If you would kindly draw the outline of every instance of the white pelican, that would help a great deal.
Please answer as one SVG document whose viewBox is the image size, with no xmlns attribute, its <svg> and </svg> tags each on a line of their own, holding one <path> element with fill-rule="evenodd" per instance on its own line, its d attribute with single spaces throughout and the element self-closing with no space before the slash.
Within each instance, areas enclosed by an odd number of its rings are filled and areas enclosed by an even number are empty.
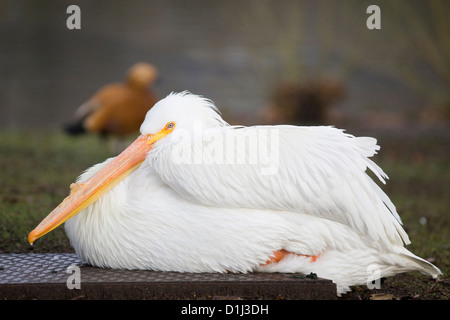
<svg viewBox="0 0 450 320">
<path fill-rule="evenodd" d="M 407 250 L 404 245 L 410 242 L 394 206 L 388 197 L 366 173 L 369 168 L 383 183 L 387 176 L 370 158 L 379 149 L 374 138 L 352 136 L 332 127 L 266 126 L 244 127 L 230 126 L 221 117 L 212 101 L 188 92 L 171 94 L 156 104 L 147 114 L 141 128 L 141 135 L 121 154 L 87 170 L 71 188 L 71 194 L 31 232 L 28 239 L 31 243 L 64 222 L 67 235 L 80 258 L 87 263 L 97 267 L 188 272 L 285 272 L 314 273 L 337 283 L 338 295 L 350 291 L 350 286 L 365 284 L 375 276 L 386 277 L 402 272 L 419 271 L 436 277 L 441 273 L 438 268 Z"/>
</svg>

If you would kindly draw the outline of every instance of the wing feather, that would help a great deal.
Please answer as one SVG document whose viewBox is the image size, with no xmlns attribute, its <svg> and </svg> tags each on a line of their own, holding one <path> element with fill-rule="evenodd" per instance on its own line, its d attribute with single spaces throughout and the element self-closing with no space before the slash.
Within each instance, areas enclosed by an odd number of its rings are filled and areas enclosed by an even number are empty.
<svg viewBox="0 0 450 320">
<path fill-rule="evenodd" d="M 210 131 L 201 136 L 191 137 L 169 143 L 163 148 L 157 148 L 149 153 L 152 165 L 163 181 L 183 196 L 202 205 L 225 207 L 237 207 L 292 211 L 305 213 L 339 222 L 350 226 L 359 232 L 370 235 L 373 239 L 389 245 L 410 242 L 401 225 L 401 221 L 394 206 L 388 197 L 367 173 L 368 168 L 383 184 L 388 176 L 369 157 L 373 156 L 379 149 L 374 138 L 353 136 L 333 127 L 262 126 L 237 128 L 232 126 Z M 237 144 L 232 146 L 226 144 L 233 141 Z"/>
</svg>

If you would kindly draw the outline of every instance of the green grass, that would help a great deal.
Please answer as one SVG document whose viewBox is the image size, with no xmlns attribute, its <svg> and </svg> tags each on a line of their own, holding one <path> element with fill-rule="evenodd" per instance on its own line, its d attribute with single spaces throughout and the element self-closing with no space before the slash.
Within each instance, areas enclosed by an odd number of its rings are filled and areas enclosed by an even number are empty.
<svg viewBox="0 0 450 320">
<path fill-rule="evenodd" d="M 394 141 L 390 143 L 385 143 L 383 149 L 387 151 L 385 156 L 382 151 L 378 161 L 390 178 L 384 189 L 396 206 L 404 224 L 404 228 L 409 234 L 411 242 L 408 248 L 416 254 L 426 259 L 430 259 L 439 266 L 445 275 L 449 275 L 450 269 L 450 160 L 449 154 L 450 139 L 448 135 L 421 135 L 405 141 Z M 379 143 L 383 145 L 383 139 Z"/>
<path fill-rule="evenodd" d="M 93 164 L 100 162 L 110 156 L 108 149 L 104 142 L 95 136 L 70 137 L 57 132 L 0 132 L 0 166 L 1 170 L 0 179 L 0 252 L 68 252 L 72 251 L 71 247 L 62 227 L 48 234 L 45 239 L 32 248 L 27 242 L 27 235 L 42 219 L 68 195 L 70 183 L 74 182 L 78 175 Z"/>
<path fill-rule="evenodd" d="M 62 226 L 43 237 L 32 248 L 27 241 L 27 234 L 68 195 L 70 185 L 85 169 L 111 156 L 106 142 L 95 136 L 70 137 L 58 132 L 0 131 L 0 253 L 47 252 L 73 252 Z M 412 252 L 431 261 L 441 269 L 445 278 L 450 272 L 450 240 L 449 235 L 450 211 L 450 167 L 449 156 L 450 138 L 448 134 L 432 134 L 398 135 L 379 133 L 371 134 L 378 136 L 382 151 L 373 159 L 391 176 L 386 186 L 382 186 L 396 206 L 412 242 L 408 247 Z M 386 280 L 386 287 L 404 291 L 396 291 L 396 295 L 413 297 L 418 294 L 427 299 L 450 298 L 450 289 L 448 283 L 441 289 L 435 289 L 429 279 L 415 273 Z M 373 293 L 363 289 L 352 294 L 346 298 L 365 297 Z"/>
</svg>

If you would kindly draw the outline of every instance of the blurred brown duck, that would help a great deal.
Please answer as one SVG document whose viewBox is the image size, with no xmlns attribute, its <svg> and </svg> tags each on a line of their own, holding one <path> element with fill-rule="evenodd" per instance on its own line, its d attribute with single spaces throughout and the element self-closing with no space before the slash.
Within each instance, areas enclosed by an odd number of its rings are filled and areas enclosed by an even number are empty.
<svg viewBox="0 0 450 320">
<path fill-rule="evenodd" d="M 150 64 L 141 62 L 134 65 L 129 69 L 124 83 L 117 83 L 106 85 L 98 91 L 86 102 L 79 107 L 75 113 L 75 120 L 64 128 L 67 133 L 72 134 L 78 134 L 86 132 L 94 133 L 98 133 L 104 136 L 114 136 L 120 138 L 132 133 L 138 132 L 147 112 L 157 101 L 157 96 L 151 89 L 153 85 L 158 77 L 158 72 L 157 68 Z"/>
</svg>

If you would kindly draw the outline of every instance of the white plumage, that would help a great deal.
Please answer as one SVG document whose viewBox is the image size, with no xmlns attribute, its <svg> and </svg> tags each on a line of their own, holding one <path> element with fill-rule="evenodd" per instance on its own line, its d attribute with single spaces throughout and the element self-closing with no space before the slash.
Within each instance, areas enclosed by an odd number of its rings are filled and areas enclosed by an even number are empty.
<svg viewBox="0 0 450 320">
<path fill-rule="evenodd" d="M 314 272 L 320 277 L 331 279 L 337 284 L 339 294 L 350 290 L 350 286 L 368 283 L 374 269 L 383 277 L 409 271 L 420 271 L 436 277 L 441 273 L 435 266 L 408 251 L 404 246 L 409 240 L 394 206 L 388 197 L 366 172 L 370 170 L 384 183 L 387 176 L 370 158 L 379 149 L 374 138 L 352 136 L 332 127 L 263 126 L 251 127 L 231 127 L 222 119 L 211 101 L 187 92 L 172 94 L 159 102 L 149 111 L 141 128 L 141 135 L 158 136 L 162 131 L 165 135 L 156 140 L 141 165 L 93 203 L 65 223 L 66 232 L 80 258 L 95 266 L 112 268 L 143 269 L 188 272 Z M 115 160 L 110 159 L 89 169 L 78 179 L 81 185 Z M 290 252 L 280 262 L 266 263 L 275 251 Z M 168 126 L 172 121 L 175 127 Z"/>
</svg>

